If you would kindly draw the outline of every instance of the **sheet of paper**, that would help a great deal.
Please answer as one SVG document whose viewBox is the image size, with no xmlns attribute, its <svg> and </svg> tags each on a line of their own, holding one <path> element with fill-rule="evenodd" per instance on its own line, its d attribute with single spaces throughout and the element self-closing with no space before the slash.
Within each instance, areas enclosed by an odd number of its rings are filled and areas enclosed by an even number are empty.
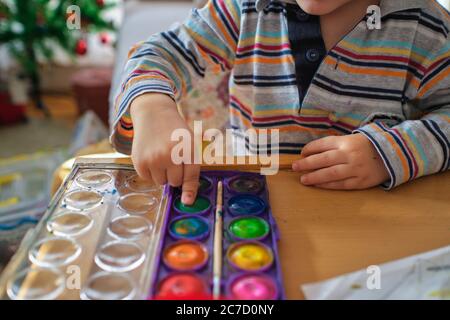
<svg viewBox="0 0 450 320">
<path fill-rule="evenodd" d="M 352 300 L 359 300 L 366 299 L 370 300 L 411 299 L 450 299 L 450 246 L 376 266 L 368 266 L 368 268 L 317 283 L 306 284 L 301 287 L 307 299 Z"/>
</svg>

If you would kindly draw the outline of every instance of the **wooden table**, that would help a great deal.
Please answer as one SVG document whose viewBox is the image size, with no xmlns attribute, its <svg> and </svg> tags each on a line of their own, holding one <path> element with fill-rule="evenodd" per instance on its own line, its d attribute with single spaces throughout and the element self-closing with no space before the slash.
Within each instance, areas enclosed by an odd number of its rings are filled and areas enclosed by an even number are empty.
<svg viewBox="0 0 450 320">
<path fill-rule="evenodd" d="M 286 292 L 289 299 L 300 299 L 304 298 L 299 285 L 320 281 L 364 268 L 370 265 L 383 263 L 449 245 L 450 241 L 450 172 L 420 179 L 388 192 L 377 188 L 364 191 L 327 191 L 301 186 L 298 174 L 282 171 L 276 176 L 268 177 L 271 204 L 281 235 L 279 246 Z"/>
<path fill-rule="evenodd" d="M 373 264 L 379 264 L 438 248 L 450 244 L 450 172 L 420 179 L 387 192 L 379 188 L 362 191 L 328 191 L 302 186 L 299 181 L 299 174 L 289 170 L 290 164 L 295 157 L 288 156 L 281 159 L 280 164 L 283 169 L 276 175 L 267 177 L 269 187 L 271 206 L 280 230 L 281 238 L 279 245 L 285 287 L 288 299 L 301 299 L 305 297 L 299 288 L 302 284 L 319 281 L 363 268 Z M 255 170 L 258 166 L 238 166 L 238 169 Z M 130 163 L 129 158 L 110 160 L 119 163 Z M 237 169 L 230 165 L 227 169 Z M 221 166 L 212 169 L 225 169 Z M 105 161 L 98 158 L 99 163 Z"/>
</svg>

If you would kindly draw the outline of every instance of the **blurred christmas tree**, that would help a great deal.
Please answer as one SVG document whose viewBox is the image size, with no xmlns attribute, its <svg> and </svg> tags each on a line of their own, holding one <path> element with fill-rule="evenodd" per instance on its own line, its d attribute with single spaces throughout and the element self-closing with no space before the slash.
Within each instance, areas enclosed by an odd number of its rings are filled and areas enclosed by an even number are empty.
<svg viewBox="0 0 450 320">
<path fill-rule="evenodd" d="M 39 62 L 52 60 L 54 53 L 55 45 L 60 47 L 71 56 L 84 55 L 88 50 L 86 38 L 87 33 L 100 32 L 114 29 L 113 24 L 105 20 L 103 13 L 115 5 L 115 1 L 95 0 L 0 0 L 0 45 L 6 44 L 11 54 L 20 65 L 24 74 L 30 82 L 31 88 L 30 95 L 39 109 L 44 109 L 41 97 L 39 74 L 38 70 Z M 107 34 L 100 34 L 101 42 L 109 42 Z"/>
</svg>

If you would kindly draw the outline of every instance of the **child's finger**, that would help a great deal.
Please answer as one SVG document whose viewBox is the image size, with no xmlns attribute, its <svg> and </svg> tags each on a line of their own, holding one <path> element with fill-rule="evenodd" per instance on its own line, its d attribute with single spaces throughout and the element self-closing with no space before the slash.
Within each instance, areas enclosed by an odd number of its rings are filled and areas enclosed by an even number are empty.
<svg viewBox="0 0 450 320">
<path fill-rule="evenodd" d="M 355 177 L 347 179 L 346 179 L 339 181 L 330 182 L 322 184 L 315 185 L 315 187 L 323 189 L 336 190 L 351 190 L 358 189 L 358 185 L 359 179 Z"/>
<path fill-rule="evenodd" d="M 140 177 L 145 180 L 152 180 L 152 176 L 150 172 L 150 171 L 145 163 L 139 163 L 135 161 L 133 161 L 134 166 L 136 171 L 139 176 Z"/>
<path fill-rule="evenodd" d="M 156 183 L 160 185 L 164 185 L 167 184 L 167 178 L 166 171 L 165 169 L 157 168 L 152 168 L 151 170 L 151 174 L 153 179 Z"/>
<path fill-rule="evenodd" d="M 301 177 L 301 183 L 305 185 L 317 185 L 326 183 L 331 182 L 338 181 L 349 178 L 354 177 L 354 171 L 351 166 L 345 164 L 341 164 L 311 172 L 311 173 L 306 174 Z"/>
<path fill-rule="evenodd" d="M 183 166 L 181 165 L 171 165 L 167 170 L 167 179 L 169 184 L 174 187 L 178 187 L 182 185 L 183 181 Z"/>
<path fill-rule="evenodd" d="M 323 138 L 311 142 L 306 145 L 303 149 L 301 155 L 305 157 L 306 157 L 310 155 L 320 153 L 331 150 L 337 149 L 336 138 L 337 137 L 331 136 Z"/>
<path fill-rule="evenodd" d="M 336 150 L 328 151 L 321 153 L 312 155 L 307 157 L 303 159 L 298 160 L 293 163 L 292 168 L 295 171 L 306 171 L 319 169 L 329 167 L 335 165 L 342 164 L 346 163 L 346 158 L 345 154 Z"/>
<path fill-rule="evenodd" d="M 182 196 L 181 200 L 183 204 L 189 205 L 193 204 L 195 200 L 197 194 L 199 183 L 200 170 L 200 166 L 198 165 L 185 164 L 184 166 L 183 175 Z"/>
</svg>

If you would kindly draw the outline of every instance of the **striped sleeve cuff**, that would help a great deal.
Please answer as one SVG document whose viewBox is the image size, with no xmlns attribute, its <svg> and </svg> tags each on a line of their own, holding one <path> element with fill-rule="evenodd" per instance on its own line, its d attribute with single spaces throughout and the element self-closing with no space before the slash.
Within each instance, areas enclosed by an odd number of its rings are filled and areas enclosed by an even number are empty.
<svg viewBox="0 0 450 320">
<path fill-rule="evenodd" d="M 385 144 L 385 139 L 374 133 L 372 129 L 367 126 L 354 131 L 353 133 L 359 133 L 364 135 L 373 145 L 381 157 L 388 172 L 390 177 L 390 180 L 386 182 L 381 185 L 384 189 L 389 190 L 395 187 L 397 182 L 396 173 L 393 168 L 390 157 L 386 153 L 383 147 Z"/>
<path fill-rule="evenodd" d="M 398 129 L 394 128 L 390 128 L 381 122 L 373 122 L 357 130 L 354 132 L 363 134 L 373 145 L 383 161 L 386 168 L 389 173 L 390 179 L 381 185 L 385 190 L 389 190 L 413 179 L 417 177 L 418 173 L 417 162 L 408 144 Z"/>
<path fill-rule="evenodd" d="M 115 113 L 115 118 L 112 124 L 112 131 L 110 137 L 110 142 L 116 151 L 125 154 L 131 154 L 131 149 L 133 137 L 133 127 L 129 110 L 131 104 L 134 99 L 143 94 L 150 93 L 159 93 L 168 95 L 175 100 L 176 93 L 169 83 L 157 80 L 142 80 L 122 91 L 117 97 L 115 103 L 116 110 Z"/>
<path fill-rule="evenodd" d="M 369 139 L 376 149 L 381 157 L 390 176 L 390 180 L 382 185 L 385 189 L 389 190 L 406 182 L 413 180 L 422 176 L 444 171 L 448 169 L 449 161 L 449 144 L 447 139 L 438 126 L 434 121 L 426 120 L 418 120 L 416 121 L 406 121 L 395 127 L 389 127 L 380 122 L 369 124 L 355 131 L 364 135 Z"/>
</svg>

